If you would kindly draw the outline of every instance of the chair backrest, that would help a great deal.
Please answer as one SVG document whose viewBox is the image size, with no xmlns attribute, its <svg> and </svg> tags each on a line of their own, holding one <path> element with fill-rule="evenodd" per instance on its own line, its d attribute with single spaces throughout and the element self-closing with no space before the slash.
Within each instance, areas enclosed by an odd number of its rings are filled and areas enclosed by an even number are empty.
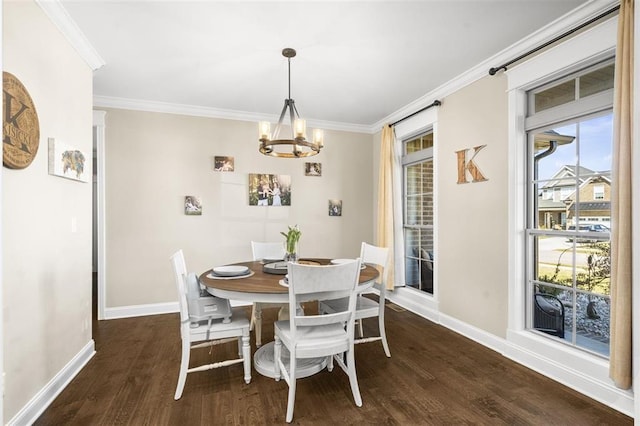
<svg viewBox="0 0 640 426">
<path fill-rule="evenodd" d="M 173 268 L 176 286 L 178 292 L 179 300 L 178 298 L 180 313 L 180 319 L 182 323 L 189 320 L 187 296 L 187 289 L 185 283 L 187 271 L 183 251 L 179 250 L 170 257 Z"/>
<path fill-rule="evenodd" d="M 385 247 L 379 247 L 363 242 L 361 248 L 360 256 L 362 263 L 371 264 L 382 268 L 380 281 L 379 282 L 380 291 L 383 292 L 386 290 L 388 271 L 389 259 L 389 249 Z"/>
<path fill-rule="evenodd" d="M 358 284 L 360 271 L 360 258 L 352 261 L 336 265 L 319 266 L 294 263 L 288 263 L 289 301 L 290 320 L 292 337 L 295 339 L 296 330 L 302 327 L 308 327 L 336 323 L 346 323 L 349 336 L 353 335 L 354 314 L 356 303 L 356 288 Z M 320 300 L 335 299 L 349 296 L 349 302 L 347 310 L 326 315 L 299 315 L 296 308 L 299 303 L 311 300 Z"/>
<path fill-rule="evenodd" d="M 285 253 L 284 246 L 284 242 L 261 242 L 251 241 L 252 251 L 254 261 L 265 259 L 275 259 L 280 260 L 284 258 Z"/>
</svg>

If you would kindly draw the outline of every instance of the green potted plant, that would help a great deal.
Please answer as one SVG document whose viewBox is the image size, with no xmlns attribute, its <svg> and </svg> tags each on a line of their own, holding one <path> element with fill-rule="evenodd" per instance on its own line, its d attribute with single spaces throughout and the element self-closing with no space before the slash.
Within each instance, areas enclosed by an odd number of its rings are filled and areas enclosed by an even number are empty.
<svg viewBox="0 0 640 426">
<path fill-rule="evenodd" d="M 301 236 L 301 232 L 297 225 L 288 227 L 288 232 L 280 232 L 286 238 L 285 247 L 285 256 L 284 260 L 288 262 L 296 262 L 298 258 L 298 242 Z"/>
</svg>

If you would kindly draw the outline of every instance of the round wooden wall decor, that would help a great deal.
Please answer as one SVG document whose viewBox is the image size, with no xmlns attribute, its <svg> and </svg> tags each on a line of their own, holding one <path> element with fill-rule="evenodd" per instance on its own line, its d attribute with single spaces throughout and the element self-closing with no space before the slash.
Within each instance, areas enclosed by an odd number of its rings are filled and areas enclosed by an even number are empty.
<svg viewBox="0 0 640 426">
<path fill-rule="evenodd" d="M 13 169 L 22 169 L 28 167 L 34 159 L 39 147 L 39 125 L 37 113 L 32 100 L 27 90 L 15 76 L 7 72 L 3 72 L 3 105 L 4 109 L 3 120 L 3 166 Z"/>
</svg>

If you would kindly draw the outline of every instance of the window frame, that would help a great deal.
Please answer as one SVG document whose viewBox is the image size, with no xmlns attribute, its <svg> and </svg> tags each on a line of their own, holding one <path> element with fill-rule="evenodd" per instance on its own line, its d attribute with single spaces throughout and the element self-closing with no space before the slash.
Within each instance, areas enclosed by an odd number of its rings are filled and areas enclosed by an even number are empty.
<svg viewBox="0 0 640 426">
<path fill-rule="evenodd" d="M 394 167 L 394 174 L 397 183 L 394 201 L 398 208 L 398 217 L 402 217 L 402 196 L 403 192 L 402 183 L 402 141 L 420 134 L 431 128 L 434 134 L 433 141 L 434 176 L 433 180 L 434 190 L 434 249 L 437 253 L 439 245 L 438 224 L 438 175 L 439 171 L 438 160 L 440 154 L 438 140 L 438 108 L 429 108 L 404 120 L 394 126 L 394 130 L 396 139 L 395 146 L 396 157 Z M 438 270 L 434 271 L 433 281 L 434 293 L 432 297 L 426 293 L 413 290 L 405 287 L 404 267 L 404 235 L 401 221 L 396 221 L 395 229 L 396 233 L 394 256 L 396 287 L 393 292 L 387 292 L 387 298 L 391 301 L 434 321 L 440 321 L 438 294 Z M 425 104 L 431 103 L 434 99 L 425 99 Z"/>
<path fill-rule="evenodd" d="M 583 227 L 582 222 L 574 226 L 574 230 L 569 229 L 556 231 L 542 228 L 536 223 L 539 215 L 536 205 L 536 193 L 530 189 L 535 180 L 533 175 L 534 167 L 534 155 L 532 151 L 533 144 L 530 139 L 537 133 L 568 124 L 577 124 L 602 116 L 612 114 L 613 104 L 613 97 L 609 102 L 602 104 L 598 112 L 583 114 L 579 104 L 574 105 L 575 116 L 572 120 L 555 123 L 546 123 L 545 127 L 528 129 L 525 123 L 525 132 L 527 136 L 527 160 L 526 189 L 527 193 L 525 213 L 525 266 L 524 272 L 525 288 L 525 327 L 526 331 L 537 334 L 546 339 L 551 339 L 559 344 L 567 345 L 573 349 L 589 353 L 594 356 L 608 360 L 609 357 L 576 344 L 576 334 L 573 335 L 572 341 L 554 338 L 533 329 L 533 298 L 532 285 L 539 285 L 550 287 L 557 287 L 556 285 L 536 280 L 535 275 L 535 242 L 536 238 L 545 236 L 550 237 L 579 237 L 599 239 L 603 237 L 609 237 L 609 232 L 605 235 L 597 232 L 580 231 Z M 572 287 L 566 290 L 573 292 L 573 305 L 576 306 L 576 294 L 587 292 L 576 287 L 575 270 L 577 266 L 576 258 L 574 257 L 572 263 L 574 279 Z M 576 176 L 576 202 L 579 202 L 580 182 Z M 570 253 L 574 256 L 576 248 L 574 247 Z M 573 321 L 575 325 L 575 316 Z"/>
<path fill-rule="evenodd" d="M 508 198 L 509 202 L 508 225 L 508 322 L 504 355 L 555 380 L 567 384 L 591 398 L 613 406 L 620 411 L 629 415 L 634 413 L 634 393 L 616 388 L 609 377 L 609 361 L 537 335 L 525 329 L 525 304 L 525 249 L 527 242 L 525 234 L 526 202 L 526 143 L 525 122 L 527 102 L 526 91 L 537 87 L 614 56 L 617 37 L 617 17 L 614 16 L 580 33 L 512 68 L 507 73 L 508 119 L 509 146 L 508 151 Z"/>
<path fill-rule="evenodd" d="M 608 97 L 613 95 L 613 89 L 607 89 L 584 97 L 580 97 L 580 77 L 601 68 L 614 63 L 615 59 L 613 57 L 600 61 L 596 62 L 580 70 L 580 75 L 576 77 L 574 70 L 561 78 L 550 81 L 529 91 L 533 95 L 537 94 L 546 90 L 573 80 L 577 81 L 574 87 L 574 98 L 572 101 L 565 103 L 536 112 L 529 114 L 539 116 L 542 114 L 543 118 L 547 115 L 554 115 L 559 113 L 556 109 L 563 111 L 565 108 L 572 109 L 576 108 L 572 104 L 579 102 L 585 103 L 587 99 L 593 98 L 596 103 L 603 96 Z M 535 111 L 535 96 L 531 96 L 527 101 L 527 111 Z M 544 113 L 550 110 L 556 111 L 549 114 Z"/>
<path fill-rule="evenodd" d="M 435 260 L 436 256 L 435 237 L 435 165 L 434 156 L 435 134 L 433 127 L 429 127 L 412 136 L 403 138 L 400 142 L 402 147 L 402 155 L 401 160 L 402 172 L 402 204 L 403 208 L 402 213 L 403 245 L 407 247 L 406 238 L 407 240 L 406 229 L 427 229 L 431 228 L 432 246 L 431 259 L 429 260 L 435 275 Z M 407 168 L 411 166 L 421 164 L 428 161 L 432 161 L 432 212 L 433 220 L 431 225 L 426 225 L 408 224 L 408 208 L 407 185 Z M 406 154 L 405 144 L 431 133 L 434 143 L 431 147 L 426 148 Z M 413 291 L 417 291 L 429 297 L 433 297 L 435 290 L 435 280 L 433 283 L 433 294 L 411 286 L 407 285 L 406 280 L 407 261 L 411 257 L 421 262 L 421 258 L 405 252 L 403 258 L 403 264 L 405 280 L 404 286 Z"/>
</svg>

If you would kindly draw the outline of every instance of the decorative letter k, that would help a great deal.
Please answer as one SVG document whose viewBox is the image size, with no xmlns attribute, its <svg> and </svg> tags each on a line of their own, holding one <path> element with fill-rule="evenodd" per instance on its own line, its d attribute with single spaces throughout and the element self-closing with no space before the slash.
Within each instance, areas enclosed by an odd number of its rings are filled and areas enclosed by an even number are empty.
<svg viewBox="0 0 640 426">
<path fill-rule="evenodd" d="M 457 183 L 459 184 L 468 183 L 466 176 L 466 171 L 468 171 L 472 178 L 471 183 L 486 181 L 487 180 L 473 161 L 478 152 L 486 146 L 486 144 L 484 145 L 473 147 L 474 151 L 473 156 L 466 162 L 466 155 L 467 149 L 458 151 L 456 151 L 457 156 L 458 174 L 458 178 Z"/>
</svg>

